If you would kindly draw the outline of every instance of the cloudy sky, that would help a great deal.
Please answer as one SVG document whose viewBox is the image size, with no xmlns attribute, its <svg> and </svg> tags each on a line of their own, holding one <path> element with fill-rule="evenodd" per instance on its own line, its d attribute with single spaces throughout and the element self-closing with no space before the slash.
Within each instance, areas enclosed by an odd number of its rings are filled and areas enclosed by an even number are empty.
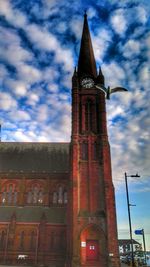
<svg viewBox="0 0 150 267">
<path fill-rule="evenodd" d="M 97 69 L 100 65 L 105 76 L 106 84 L 112 87 L 118 85 L 128 88 L 129 92 L 112 95 L 111 100 L 107 102 L 107 112 L 109 136 L 111 146 L 113 177 L 116 190 L 116 200 L 118 220 L 118 230 L 120 238 L 129 238 L 127 209 L 124 178 L 125 171 L 129 176 L 138 173 L 142 177 L 134 179 L 128 176 L 130 203 L 137 205 L 131 208 L 131 213 L 133 230 L 144 228 L 147 248 L 150 250 L 150 143 L 150 106 L 149 102 L 150 96 L 150 22 L 149 18 L 150 10 L 150 0 L 88 0 L 84 1 L 72 0 L 0 0 L 0 119 L 2 127 L 1 137 L 2 141 L 33 141 L 42 142 L 47 141 L 52 142 L 70 141 L 71 109 L 71 78 L 74 68 L 77 64 L 83 19 L 84 10 L 87 10 L 88 18 L 97 65 Z M 141 237 L 133 235 L 138 241 L 142 241 Z"/>
</svg>

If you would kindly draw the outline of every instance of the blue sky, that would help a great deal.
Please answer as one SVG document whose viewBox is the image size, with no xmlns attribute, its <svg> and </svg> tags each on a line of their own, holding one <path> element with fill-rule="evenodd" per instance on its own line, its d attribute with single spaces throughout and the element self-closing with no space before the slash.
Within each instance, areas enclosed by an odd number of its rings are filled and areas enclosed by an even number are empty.
<svg viewBox="0 0 150 267">
<path fill-rule="evenodd" d="M 150 251 L 150 211 L 149 207 L 150 199 L 150 109 L 149 101 L 150 97 L 150 22 L 149 18 L 150 10 L 150 0 L 109 0 L 70 1 L 66 0 L 12 0 L 0 0 L 0 119 L 2 126 L 2 141 L 50 141 L 70 141 L 71 117 L 71 77 L 78 58 L 84 10 L 87 10 L 93 45 L 98 68 L 100 65 L 105 76 L 106 84 L 112 87 L 119 85 L 128 88 L 129 92 L 112 95 L 111 100 L 107 102 L 107 112 L 109 136 L 111 147 L 113 178 L 116 190 L 116 198 L 119 238 L 129 238 L 129 232 L 124 177 L 126 171 L 129 176 L 138 172 L 141 177 L 137 179 L 128 177 L 130 202 L 137 205 L 131 208 L 132 225 L 133 229 L 144 228 L 147 247 Z M 140 236 L 134 236 L 135 238 L 140 240 Z"/>
</svg>

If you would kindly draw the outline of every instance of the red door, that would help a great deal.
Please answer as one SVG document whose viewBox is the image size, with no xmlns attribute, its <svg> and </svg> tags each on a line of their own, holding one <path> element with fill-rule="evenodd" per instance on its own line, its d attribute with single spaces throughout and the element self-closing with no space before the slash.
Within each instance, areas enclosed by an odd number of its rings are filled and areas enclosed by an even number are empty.
<svg viewBox="0 0 150 267">
<path fill-rule="evenodd" d="M 99 247 L 98 240 L 87 240 L 86 245 L 86 254 L 87 260 L 98 260 L 98 253 Z"/>
</svg>

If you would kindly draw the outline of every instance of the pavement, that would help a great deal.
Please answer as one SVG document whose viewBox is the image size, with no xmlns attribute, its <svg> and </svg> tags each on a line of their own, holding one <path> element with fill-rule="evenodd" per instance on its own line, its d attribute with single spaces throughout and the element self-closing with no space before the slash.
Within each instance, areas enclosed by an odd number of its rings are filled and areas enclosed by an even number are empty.
<svg viewBox="0 0 150 267">
<path fill-rule="evenodd" d="M 123 263 L 121 263 L 121 267 L 132 267 L 132 263 L 131 265 L 129 264 L 130 265 Z M 150 264 L 146 264 L 148 265 L 140 265 L 136 267 L 150 267 Z"/>
</svg>

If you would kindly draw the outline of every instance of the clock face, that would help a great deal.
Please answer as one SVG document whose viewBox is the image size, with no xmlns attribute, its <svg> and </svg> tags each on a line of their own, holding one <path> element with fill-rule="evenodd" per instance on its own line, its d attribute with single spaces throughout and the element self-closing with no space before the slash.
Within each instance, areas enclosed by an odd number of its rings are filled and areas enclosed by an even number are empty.
<svg viewBox="0 0 150 267">
<path fill-rule="evenodd" d="M 94 86 L 94 81 L 90 78 L 84 78 L 83 80 L 82 78 L 81 85 L 85 88 L 90 88 Z"/>
</svg>

